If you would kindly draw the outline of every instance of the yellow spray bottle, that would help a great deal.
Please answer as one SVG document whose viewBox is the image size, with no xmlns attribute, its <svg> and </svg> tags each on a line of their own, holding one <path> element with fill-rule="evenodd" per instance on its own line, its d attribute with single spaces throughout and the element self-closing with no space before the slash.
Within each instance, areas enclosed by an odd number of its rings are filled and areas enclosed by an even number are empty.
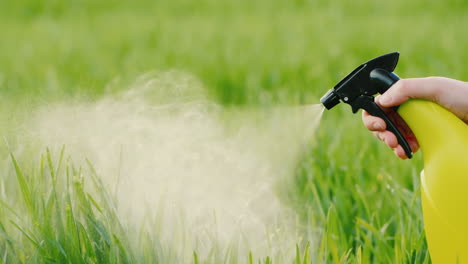
<svg viewBox="0 0 468 264">
<path fill-rule="evenodd" d="M 468 126 L 455 115 L 437 104 L 426 100 L 412 99 L 394 109 L 406 122 L 414 133 L 420 145 L 424 161 L 424 170 L 421 174 L 421 186 L 424 222 L 426 235 L 432 262 L 436 264 L 455 263 L 468 264 Z M 400 144 L 408 157 L 412 157 L 411 149 L 405 138 L 385 112 L 374 102 L 374 94 L 383 93 L 400 79 L 393 73 L 398 61 L 399 53 L 393 52 L 373 59 L 359 66 L 322 97 L 321 102 L 327 109 L 331 109 L 341 101 L 351 105 L 354 114 L 360 109 L 364 109 L 372 115 L 383 118 L 387 125 L 387 129 L 395 134 Z"/>
</svg>

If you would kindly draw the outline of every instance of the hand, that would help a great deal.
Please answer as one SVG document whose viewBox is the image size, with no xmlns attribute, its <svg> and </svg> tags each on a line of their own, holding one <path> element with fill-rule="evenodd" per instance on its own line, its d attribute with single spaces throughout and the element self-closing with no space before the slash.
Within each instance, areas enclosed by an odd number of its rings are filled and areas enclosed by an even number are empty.
<svg viewBox="0 0 468 264">
<path fill-rule="evenodd" d="M 376 97 L 375 102 L 384 109 L 394 106 L 400 105 L 412 98 L 426 99 L 434 102 L 444 107 L 453 113 L 466 123 L 468 124 L 468 83 L 452 79 L 441 77 L 429 77 L 425 78 L 404 79 L 400 80 L 387 90 L 383 95 Z M 365 126 L 378 138 L 391 148 L 393 149 L 395 154 L 402 159 L 406 159 L 407 157 L 402 147 L 398 143 L 396 136 L 391 132 L 386 129 L 386 124 L 383 119 L 371 115 L 364 110 L 362 117 Z M 396 125 L 408 142 L 413 152 L 415 152 L 419 149 L 419 145 L 413 133 L 397 113 L 389 109 L 386 112 Z"/>
</svg>

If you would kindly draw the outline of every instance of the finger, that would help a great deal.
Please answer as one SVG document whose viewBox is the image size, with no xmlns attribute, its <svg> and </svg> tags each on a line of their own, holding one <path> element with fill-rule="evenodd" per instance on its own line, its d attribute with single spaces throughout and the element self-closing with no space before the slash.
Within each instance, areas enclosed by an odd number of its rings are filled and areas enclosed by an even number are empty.
<svg viewBox="0 0 468 264">
<path fill-rule="evenodd" d="M 377 98 L 379 104 L 385 107 L 390 107 L 400 105 L 406 101 L 411 98 L 419 98 L 433 101 L 437 102 L 440 94 L 441 87 L 443 87 L 440 83 L 439 78 L 435 77 L 429 77 L 425 78 L 403 79 L 398 81 L 383 94 Z"/>
<path fill-rule="evenodd" d="M 395 155 L 404 160 L 408 158 L 409 157 L 407 157 L 405 152 L 401 146 L 402 145 L 398 145 L 394 150 Z"/>
<path fill-rule="evenodd" d="M 392 132 L 388 131 L 374 131 L 373 133 L 378 139 L 382 141 L 388 146 L 391 148 L 395 148 L 398 146 L 398 142 L 396 137 Z"/>
<path fill-rule="evenodd" d="M 384 120 L 378 117 L 370 115 L 368 112 L 364 111 L 363 110 L 362 118 L 363 122 L 367 129 L 368 129 L 371 131 L 384 131 L 386 128 L 386 124 Z"/>
<path fill-rule="evenodd" d="M 384 140 L 382 139 L 380 134 L 382 133 L 378 131 L 373 131 L 372 134 L 378 139 L 382 141 Z"/>
<path fill-rule="evenodd" d="M 388 131 L 383 131 L 385 132 L 381 132 L 384 139 L 385 144 L 391 148 L 394 148 L 398 146 L 398 142 L 397 138 L 392 132 Z"/>
</svg>

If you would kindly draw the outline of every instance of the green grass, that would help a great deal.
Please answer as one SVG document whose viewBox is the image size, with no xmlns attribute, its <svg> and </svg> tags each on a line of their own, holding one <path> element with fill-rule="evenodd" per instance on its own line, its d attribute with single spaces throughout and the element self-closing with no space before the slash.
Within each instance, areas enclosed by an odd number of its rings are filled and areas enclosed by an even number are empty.
<svg viewBox="0 0 468 264">
<path fill-rule="evenodd" d="M 273 104 L 314 104 L 335 83 L 362 61 L 387 52 L 400 51 L 401 57 L 397 72 L 402 77 L 438 75 L 467 80 L 466 62 L 468 58 L 468 2 L 461 0 L 435 1 L 383 1 L 359 0 L 355 1 L 269 0 L 249 0 L 101 1 L 18 0 L 0 2 L 0 100 L 0 130 L 10 144 L 22 145 L 14 140 L 20 123 L 36 106 L 75 99 L 95 100 L 124 89 L 139 75 L 150 70 L 180 69 L 194 74 L 209 90 L 213 98 L 222 104 L 234 107 L 260 107 Z M 419 156 L 410 162 L 397 160 L 390 151 L 369 136 L 360 123 L 360 116 L 352 116 L 347 106 L 325 113 L 316 138 L 316 143 L 304 156 L 291 180 L 291 187 L 287 191 L 291 206 L 301 215 L 301 221 L 318 229 L 319 241 L 311 246 L 298 246 L 296 256 L 289 263 L 430 263 L 424 235 L 419 194 L 419 171 L 423 165 Z M 15 161 L 5 146 L 0 150 L 3 159 L 0 182 L 0 263 L 172 263 L 176 256 L 143 232 L 132 238 L 134 230 L 120 222 L 116 214 L 114 199 L 105 189 L 90 164 L 82 167 L 67 159 L 67 153 L 40 154 L 32 146 L 29 154 Z M 254 251 L 248 259 L 238 259 L 233 255 L 210 261 L 233 263 L 275 263 L 274 259 L 256 256 Z M 201 260 L 194 251 L 192 263 L 205 263 Z"/>
</svg>

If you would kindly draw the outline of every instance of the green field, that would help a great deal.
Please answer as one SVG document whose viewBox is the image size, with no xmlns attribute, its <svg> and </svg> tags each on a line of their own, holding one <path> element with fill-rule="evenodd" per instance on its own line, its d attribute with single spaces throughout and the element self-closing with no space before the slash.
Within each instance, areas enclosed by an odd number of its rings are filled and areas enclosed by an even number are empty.
<svg viewBox="0 0 468 264">
<path fill-rule="evenodd" d="M 468 42 L 468 2 L 461 0 L 370 1 L 274 0 L 211 0 L 135 1 L 105 0 L 101 1 L 20 0 L 0 2 L 0 131 L 4 140 L 0 145 L 2 162 L 0 184 L 0 263 L 179 263 L 178 244 L 166 245 L 150 230 L 164 227 L 150 224 L 135 228 L 122 221 L 116 205 L 118 197 L 102 182 L 91 158 L 87 162 L 73 161 L 65 143 L 56 140 L 58 145 L 65 144 L 64 149 L 38 147 L 26 121 L 40 107 L 75 102 L 91 104 L 124 93 L 146 72 L 180 71 L 191 76 L 208 91 L 208 97 L 228 109 L 240 110 L 265 109 L 274 106 L 317 104 L 324 93 L 361 62 L 388 52 L 399 51 L 401 56 L 396 72 L 402 77 L 442 76 L 467 80 Z M 277 256 L 263 256 L 253 250 L 246 253 L 214 246 L 207 257 L 192 249 L 183 249 L 190 252 L 190 263 L 430 263 L 423 227 L 420 199 L 419 178 L 422 162 L 420 154 L 410 161 L 401 161 L 365 130 L 358 115 L 352 115 L 347 105 L 324 114 L 310 147 L 302 154 L 288 180 L 278 191 L 283 201 L 297 213 L 299 224 L 314 233 L 315 241 L 284 242 L 284 248 L 297 247 L 297 252 L 288 260 Z"/>
</svg>

